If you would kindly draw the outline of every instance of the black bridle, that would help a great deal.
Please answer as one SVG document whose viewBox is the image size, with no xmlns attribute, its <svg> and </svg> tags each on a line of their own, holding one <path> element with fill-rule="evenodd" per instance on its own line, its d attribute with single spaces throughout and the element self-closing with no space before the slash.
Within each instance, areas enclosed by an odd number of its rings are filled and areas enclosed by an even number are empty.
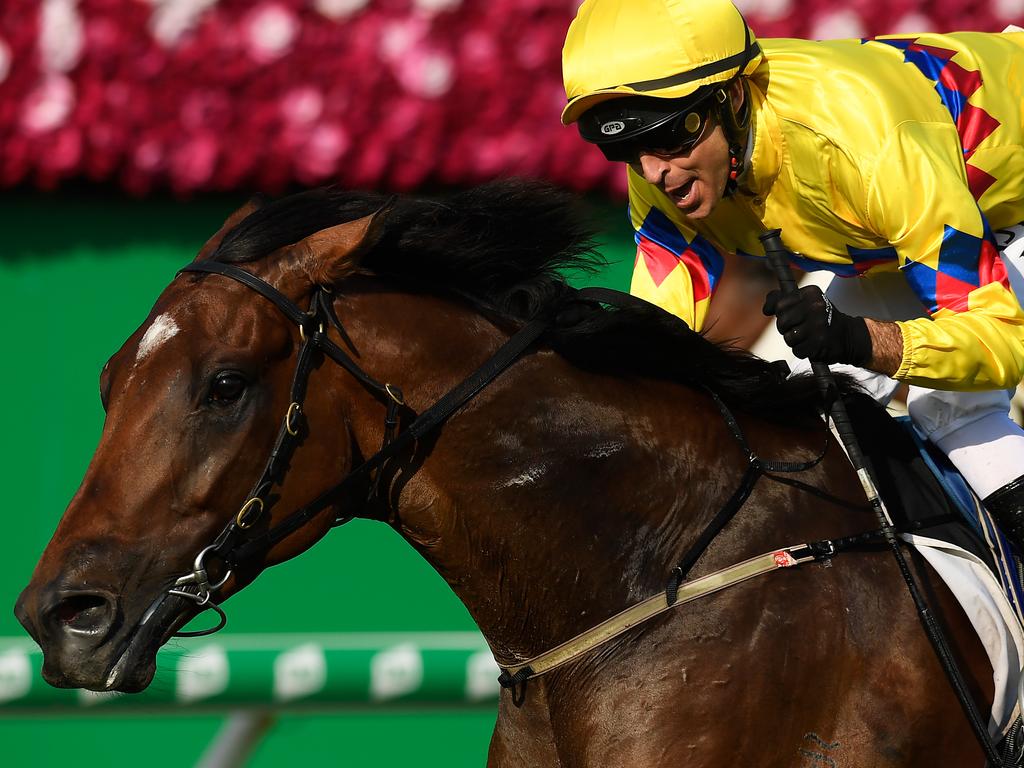
<svg viewBox="0 0 1024 768">
<path fill-rule="evenodd" d="M 192 600 L 203 610 L 214 610 L 220 618 L 217 625 L 209 629 L 176 633 L 179 637 L 209 635 L 226 626 L 226 614 L 213 598 L 214 592 L 225 585 L 237 567 L 264 554 L 337 501 L 351 487 L 362 481 L 370 482 L 367 506 L 375 500 L 384 464 L 443 423 L 516 360 L 543 334 L 550 324 L 544 317 L 527 323 L 493 354 L 485 363 L 396 434 L 400 410 L 406 408 L 401 390 L 392 384 L 381 383 L 365 372 L 344 350 L 327 337 L 326 328 L 333 325 L 344 339 L 346 335 L 333 309 L 333 293 L 322 287 L 316 289 L 307 312 L 264 280 L 234 265 L 209 260 L 193 262 L 178 272 L 219 274 L 244 284 L 273 303 L 298 327 L 302 341 L 291 387 L 290 403 L 263 471 L 243 503 L 215 540 L 196 555 L 192 571 L 178 578 L 147 613 L 147 618 L 168 594 Z M 321 353 L 341 366 L 386 405 L 382 447 L 333 486 L 274 525 L 256 533 L 252 528 L 270 506 L 270 492 L 281 485 L 293 451 L 302 440 L 306 426 L 303 405 L 310 374 Z M 811 461 L 794 463 L 765 461 L 752 454 L 732 414 L 718 396 L 709 391 L 734 437 L 748 456 L 748 467 L 737 490 L 714 517 L 670 575 L 666 593 L 673 595 L 693 565 L 745 502 L 761 474 L 801 472 L 817 464 L 824 456 L 828 443 Z M 638 304 L 638 298 L 605 288 L 589 288 L 576 292 L 576 299 L 622 307 Z M 212 583 L 206 566 L 212 556 L 226 565 L 225 574 Z M 351 515 L 334 519 L 332 528 L 350 521 Z"/>
<path fill-rule="evenodd" d="M 239 509 L 213 542 L 196 555 L 192 572 L 177 579 L 166 594 L 193 600 L 203 610 L 215 610 L 220 622 L 211 629 L 176 633 L 180 636 L 210 635 L 226 625 L 226 614 L 213 598 L 213 593 L 224 585 L 238 566 L 264 554 L 341 498 L 345 491 L 362 481 L 371 482 L 367 504 L 375 499 L 385 463 L 442 424 L 516 360 L 533 344 L 549 325 L 543 318 L 528 322 L 492 355 L 485 363 L 396 434 L 401 410 L 407 409 L 401 389 L 392 384 L 380 382 L 365 372 L 342 348 L 327 336 L 326 328 L 333 325 L 345 339 L 345 334 L 333 308 L 333 293 L 324 287 L 316 288 L 307 312 L 264 280 L 236 266 L 210 260 L 190 263 L 179 272 L 220 274 L 245 285 L 273 303 L 299 330 L 302 341 L 291 386 L 290 403 L 263 471 Z M 333 486 L 274 524 L 257 533 L 251 529 L 271 505 L 270 492 L 282 484 L 292 453 L 303 438 L 307 426 L 303 406 L 310 374 L 321 355 L 328 357 L 351 374 L 364 387 L 386 405 L 382 447 Z M 213 584 L 206 567 L 212 556 L 224 563 L 227 571 Z M 335 518 L 332 528 L 350 521 L 351 515 Z"/>
</svg>

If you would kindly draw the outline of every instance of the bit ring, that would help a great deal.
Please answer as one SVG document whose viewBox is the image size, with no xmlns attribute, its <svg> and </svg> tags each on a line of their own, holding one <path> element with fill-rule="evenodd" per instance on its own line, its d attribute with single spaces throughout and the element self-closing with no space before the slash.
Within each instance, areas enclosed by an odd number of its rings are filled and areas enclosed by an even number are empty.
<svg viewBox="0 0 1024 768">
<path fill-rule="evenodd" d="M 236 523 L 239 528 L 246 529 L 250 527 L 256 522 L 263 512 L 264 504 L 263 500 L 258 497 L 253 497 L 248 500 L 239 511 L 236 517 Z M 250 517 L 250 513 L 253 509 L 257 510 Z"/>
<path fill-rule="evenodd" d="M 292 402 L 290 405 L 285 418 L 285 428 L 288 434 L 292 436 L 297 436 L 299 432 L 298 426 L 294 424 L 294 419 L 301 414 L 301 405 L 297 402 Z"/>
<path fill-rule="evenodd" d="M 405 405 L 405 401 L 400 389 L 386 382 L 384 386 L 386 392 L 394 403 L 400 406 Z"/>
</svg>

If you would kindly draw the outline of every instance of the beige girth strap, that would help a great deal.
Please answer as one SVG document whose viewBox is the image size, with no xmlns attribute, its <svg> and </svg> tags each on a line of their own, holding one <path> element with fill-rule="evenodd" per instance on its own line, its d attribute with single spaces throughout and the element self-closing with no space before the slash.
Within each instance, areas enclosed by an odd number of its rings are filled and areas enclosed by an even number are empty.
<svg viewBox="0 0 1024 768">
<path fill-rule="evenodd" d="M 499 660 L 503 681 L 516 683 L 539 676 L 570 661 L 653 617 L 680 605 L 721 590 L 749 579 L 778 569 L 790 567 L 816 559 L 807 546 L 803 544 L 769 552 L 681 584 L 674 602 L 669 604 L 665 593 L 661 592 L 627 609 L 552 649 L 531 659 L 513 664 L 502 664 Z"/>
</svg>

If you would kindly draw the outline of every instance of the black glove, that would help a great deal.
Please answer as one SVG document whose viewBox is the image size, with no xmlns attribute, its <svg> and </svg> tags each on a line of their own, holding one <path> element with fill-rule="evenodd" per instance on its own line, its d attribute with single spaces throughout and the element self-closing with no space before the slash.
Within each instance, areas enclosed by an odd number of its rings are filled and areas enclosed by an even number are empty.
<svg viewBox="0 0 1024 768">
<path fill-rule="evenodd" d="M 864 368 L 870 361 L 872 354 L 871 339 L 864 319 L 847 315 L 835 309 L 817 286 L 802 287 L 796 294 L 783 295 L 778 289 L 767 294 L 763 309 L 764 315 L 775 315 L 777 328 L 787 344 L 798 357 L 821 363 L 844 363 Z"/>
</svg>

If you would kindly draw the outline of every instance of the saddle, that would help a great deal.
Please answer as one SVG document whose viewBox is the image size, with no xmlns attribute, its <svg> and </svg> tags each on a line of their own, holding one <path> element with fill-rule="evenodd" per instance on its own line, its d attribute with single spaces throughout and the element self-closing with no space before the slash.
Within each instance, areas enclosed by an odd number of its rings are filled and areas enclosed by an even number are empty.
<svg viewBox="0 0 1024 768">
<path fill-rule="evenodd" d="M 995 688 L 989 731 L 1012 746 L 1022 735 L 1021 706 L 1024 659 L 1024 592 L 1021 585 L 1021 556 L 1001 532 L 976 495 L 943 453 L 920 435 L 908 417 L 894 417 L 868 395 L 855 395 L 844 397 L 855 433 L 898 532 L 932 567 L 954 595 L 974 627 L 992 665 Z"/>
<path fill-rule="evenodd" d="M 946 457 L 920 435 L 908 417 L 895 417 L 868 395 L 854 394 L 844 398 L 859 444 L 869 464 L 881 495 L 893 519 L 894 526 L 900 533 L 912 533 L 942 540 L 963 548 L 983 561 L 996 575 L 998 571 L 997 559 L 985 537 L 975 507 L 973 492 Z"/>
</svg>

